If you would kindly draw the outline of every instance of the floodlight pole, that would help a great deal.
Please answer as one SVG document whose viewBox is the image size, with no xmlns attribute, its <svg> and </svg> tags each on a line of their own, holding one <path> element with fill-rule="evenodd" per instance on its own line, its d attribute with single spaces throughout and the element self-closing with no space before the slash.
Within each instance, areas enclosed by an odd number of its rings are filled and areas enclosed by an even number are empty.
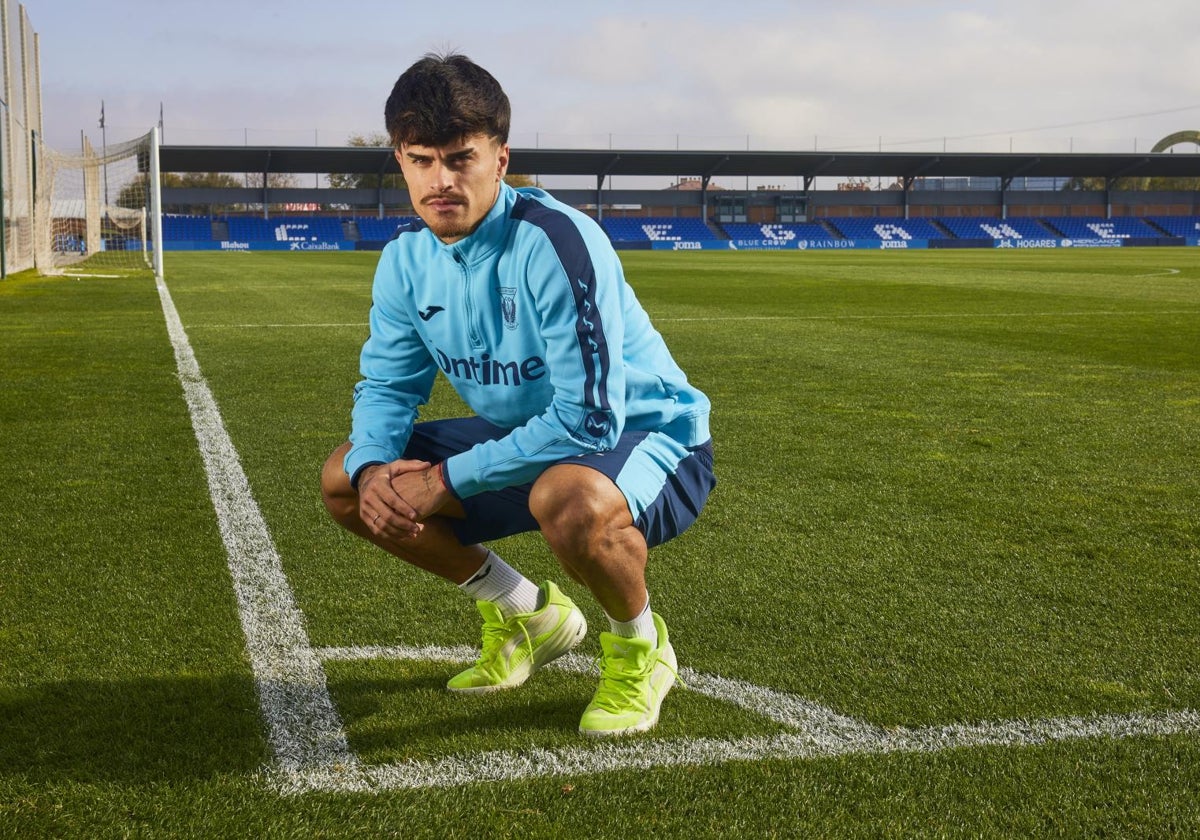
<svg viewBox="0 0 1200 840">
<path fill-rule="evenodd" d="M 103 162 L 102 166 L 104 189 L 104 197 L 105 209 L 109 204 L 107 172 L 106 130 L 104 104 L 102 99 L 102 105 L 99 126 L 102 132 L 102 158 Z"/>
</svg>

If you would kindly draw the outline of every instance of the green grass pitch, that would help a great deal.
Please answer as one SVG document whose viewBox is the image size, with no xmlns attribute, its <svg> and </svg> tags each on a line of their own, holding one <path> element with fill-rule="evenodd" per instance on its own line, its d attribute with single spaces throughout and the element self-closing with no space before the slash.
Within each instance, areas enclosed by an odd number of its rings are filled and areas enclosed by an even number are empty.
<svg viewBox="0 0 1200 840">
<path fill-rule="evenodd" d="M 670 694 L 655 732 L 607 751 L 573 732 L 595 678 L 571 669 L 543 670 L 524 689 L 484 698 L 452 698 L 439 688 L 456 666 L 436 659 L 330 655 L 328 651 L 477 646 L 475 608 L 456 591 L 341 533 L 323 514 L 316 482 L 323 457 L 345 437 L 376 254 L 167 254 L 167 288 L 274 546 L 313 650 L 326 652 L 321 668 L 351 756 L 368 782 L 353 790 L 298 791 L 281 784 L 225 548 L 159 295 L 151 278 L 10 278 L 0 282 L 0 424 L 6 473 L 0 487 L 0 837 L 82 836 L 427 837 L 1174 836 L 1200 834 L 1200 422 L 1200 248 L 1101 251 L 623 254 L 628 277 L 685 371 L 711 397 L 719 487 L 693 530 L 651 554 L 650 589 L 693 684 Z M 804 733 L 710 690 L 722 677 L 768 701 L 804 703 L 862 725 L 868 747 L 838 752 L 803 745 L 737 756 L 733 746 L 801 743 Z M 583 657 L 595 654 L 602 615 L 582 590 L 567 582 L 536 535 L 504 540 L 498 550 L 535 580 L 553 576 L 582 604 L 592 629 Z M 466 768 L 466 782 L 433 787 L 371 784 L 400 768 Z M 889 747 L 907 734 L 959 731 L 1000 733 L 934 750 Z M 472 768 L 510 756 L 536 769 L 505 782 L 470 776 Z M 458 414 L 464 408 L 440 382 L 426 416 Z M 579 760 L 579 770 L 536 772 L 542 756 Z M 1158 734 L 1133 725 L 1141 720 L 1184 720 L 1183 730 Z M 1047 720 L 1076 733 L 1062 740 L 1037 735 Z"/>
</svg>

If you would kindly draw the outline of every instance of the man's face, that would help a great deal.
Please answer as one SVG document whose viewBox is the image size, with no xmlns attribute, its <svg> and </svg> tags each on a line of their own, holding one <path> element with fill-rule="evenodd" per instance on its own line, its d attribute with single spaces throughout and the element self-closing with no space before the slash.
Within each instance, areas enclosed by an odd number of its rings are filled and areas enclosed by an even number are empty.
<svg viewBox="0 0 1200 840">
<path fill-rule="evenodd" d="M 453 243 L 470 234 L 492 208 L 508 164 L 510 147 L 482 133 L 465 136 L 442 146 L 404 145 L 395 152 L 418 215 L 443 242 Z"/>
</svg>

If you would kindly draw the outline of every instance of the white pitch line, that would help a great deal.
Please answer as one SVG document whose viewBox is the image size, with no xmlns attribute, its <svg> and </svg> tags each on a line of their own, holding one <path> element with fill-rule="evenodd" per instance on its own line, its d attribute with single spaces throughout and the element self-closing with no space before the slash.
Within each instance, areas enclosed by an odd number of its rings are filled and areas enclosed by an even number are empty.
<svg viewBox="0 0 1200 840">
<path fill-rule="evenodd" d="M 1200 713 L 1190 710 L 1153 715 L 1107 716 L 1035 721 L 1008 721 L 914 729 L 877 727 L 841 715 L 804 698 L 726 678 L 681 668 L 682 683 L 698 693 L 734 704 L 781 724 L 789 731 L 777 735 L 729 739 L 629 740 L 553 750 L 497 751 L 378 766 L 363 766 L 351 751 L 340 718 L 329 694 L 322 661 L 382 658 L 454 661 L 472 660 L 476 650 L 466 647 L 410 647 L 312 648 L 281 563 L 209 387 L 203 377 L 166 285 L 159 279 L 157 287 L 226 550 L 248 652 L 275 761 L 267 774 L 282 792 L 376 792 L 389 789 L 443 787 L 485 782 L 659 767 L 893 752 L 924 752 L 985 745 L 1026 746 L 1082 738 L 1158 736 L 1200 732 Z M 571 671 L 586 672 L 593 667 L 588 657 L 571 653 L 554 665 Z"/>
<path fill-rule="evenodd" d="M 875 726 L 837 713 L 806 698 L 736 680 L 680 668 L 680 678 L 686 689 L 735 705 L 779 723 L 790 731 L 774 735 L 727 739 L 706 738 L 660 741 L 637 738 L 550 750 L 496 751 L 382 765 L 360 765 L 353 772 L 332 777 L 326 773 L 299 772 L 275 779 L 284 793 L 327 792 L 362 792 L 456 786 L 484 782 L 512 781 L 547 776 L 574 776 L 633 769 L 712 765 L 735 761 L 800 760 L 843 755 L 928 752 L 985 746 L 1030 747 L 1055 742 L 1101 738 L 1152 737 L 1200 733 L 1200 712 L 1188 709 L 1164 713 L 1001 721 L 915 728 Z M 401 659 L 422 661 L 467 662 L 477 656 L 477 650 L 466 646 L 446 647 L 365 646 L 319 648 L 316 653 L 323 660 Z M 572 652 L 548 666 L 578 673 L 595 672 L 591 658 Z"/>
<path fill-rule="evenodd" d="M 869 725 L 838 714 L 810 700 L 750 683 L 719 676 L 706 674 L 683 667 L 678 674 L 686 688 L 700 694 L 732 704 L 791 728 L 815 728 L 854 733 L 870 729 Z M 478 655 L 478 649 L 467 646 L 441 647 L 364 646 L 317 648 L 315 654 L 322 661 L 391 660 L 458 663 L 474 662 Z M 570 653 L 551 663 L 547 667 L 582 674 L 599 673 L 592 657 L 577 653 Z"/>
<path fill-rule="evenodd" d="M 866 723 L 836 713 L 824 706 L 805 698 L 737 680 L 703 673 L 685 667 L 680 669 L 680 676 L 686 688 L 712 698 L 732 703 L 744 709 L 793 729 L 822 732 L 855 740 L 876 737 L 881 730 Z"/>
<path fill-rule="evenodd" d="M 1154 715 L 1106 716 L 1025 721 L 1019 720 L 920 729 L 861 727 L 849 733 L 810 728 L 771 735 L 730 739 L 704 738 L 657 741 L 637 737 L 577 747 L 487 752 L 373 766 L 361 765 L 352 772 L 339 775 L 302 771 L 275 780 L 283 793 L 329 792 L 360 793 L 522 780 L 550 776 L 576 776 L 635 769 L 642 770 L 675 766 L 710 766 L 736 761 L 801 760 L 838 756 L 901 753 L 927 753 L 988 746 L 1031 747 L 1057 742 L 1103 738 L 1158 737 L 1200 733 L 1200 713 L 1191 710 Z"/>
<path fill-rule="evenodd" d="M 166 285 L 158 279 L 157 286 L 184 393 L 202 457 L 236 595 L 241 622 L 267 728 L 267 735 L 280 770 L 286 773 L 301 773 L 334 784 L 341 773 L 353 774 L 358 762 L 349 748 L 340 719 L 328 693 L 324 671 L 307 638 L 302 615 L 295 602 L 270 533 L 251 492 L 239 458 L 225 428 L 217 404 L 201 372 Z"/>
<path fill-rule="evenodd" d="M 403 660 L 456 663 L 473 661 L 478 657 L 479 649 L 466 646 L 453 646 L 449 647 L 435 646 L 419 647 L 397 646 L 359 646 L 357 647 L 324 647 L 315 649 L 314 654 L 322 661 L 396 660 Z"/>
<path fill-rule="evenodd" d="M 340 323 L 336 322 L 318 323 L 266 323 L 252 324 L 248 323 L 234 324 L 206 324 L 194 325 L 193 329 L 305 329 L 316 328 L 320 329 L 335 328 L 369 328 L 368 321 Z"/>
</svg>

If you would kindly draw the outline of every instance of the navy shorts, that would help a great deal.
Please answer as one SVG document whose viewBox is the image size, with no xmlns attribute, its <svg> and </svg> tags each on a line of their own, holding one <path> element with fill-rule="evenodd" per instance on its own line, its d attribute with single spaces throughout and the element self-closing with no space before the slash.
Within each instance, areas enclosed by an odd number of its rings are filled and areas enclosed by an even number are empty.
<svg viewBox="0 0 1200 840">
<path fill-rule="evenodd" d="M 696 520 L 716 482 L 711 442 L 688 449 L 663 433 L 637 431 L 621 434 L 615 449 L 565 458 L 557 463 L 581 464 L 609 476 L 625 496 L 636 526 L 643 533 L 649 546 L 659 545 L 679 535 Z M 457 538 L 467 545 L 540 529 L 528 506 L 531 483 L 475 495 L 461 501 L 467 515 L 465 520 L 450 519 Z M 417 423 L 403 458 L 436 463 L 471 448 L 477 443 L 505 436 L 509 431 L 477 417 L 470 417 Z"/>
</svg>

